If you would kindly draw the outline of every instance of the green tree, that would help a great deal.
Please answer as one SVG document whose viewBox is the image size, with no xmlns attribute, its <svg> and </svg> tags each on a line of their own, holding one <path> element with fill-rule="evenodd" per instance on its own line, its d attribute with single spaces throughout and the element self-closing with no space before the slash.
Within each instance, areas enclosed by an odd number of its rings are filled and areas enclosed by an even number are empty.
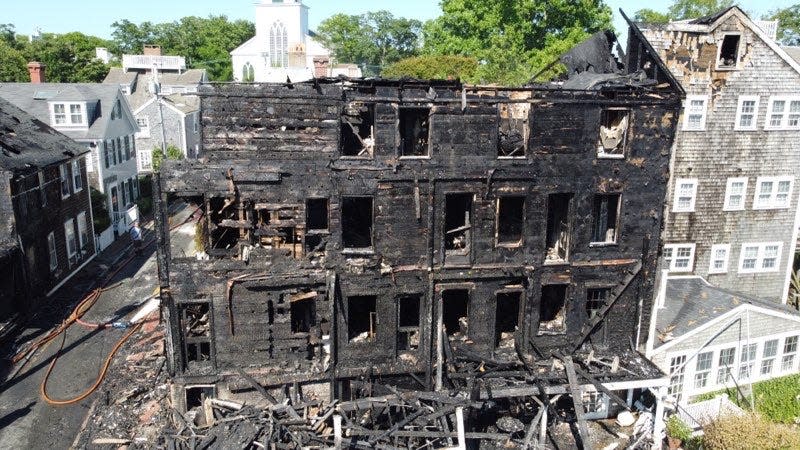
<svg viewBox="0 0 800 450">
<path fill-rule="evenodd" d="M 165 158 L 164 155 L 159 147 L 155 147 L 152 151 L 152 161 L 153 169 L 156 171 L 160 170 L 160 168 Z M 180 148 L 173 145 L 168 145 L 166 149 L 166 159 L 175 160 L 179 160 L 183 159 L 183 154 Z"/>
<path fill-rule="evenodd" d="M 666 13 L 662 13 L 648 8 L 642 9 L 637 11 L 634 16 L 635 21 L 649 23 L 666 23 L 671 21 L 692 19 L 711 15 L 733 5 L 733 0 L 675 0 L 669 7 Z"/>
<path fill-rule="evenodd" d="M 64 34 L 45 34 L 41 38 L 30 43 L 21 51 L 27 61 L 39 61 L 46 65 L 46 80 L 53 82 L 99 82 L 103 80 L 108 72 L 108 67 L 95 58 L 95 47 L 107 47 L 109 43 L 103 39 L 78 32 L 71 32 Z"/>
<path fill-rule="evenodd" d="M 796 46 L 800 45 L 800 3 L 783 9 L 775 10 L 765 17 L 766 20 L 779 20 L 777 34 L 777 38 L 783 45 L 792 46 Z"/>
<path fill-rule="evenodd" d="M 29 75 L 26 67 L 27 61 L 21 52 L 4 41 L 0 41 L 0 82 L 24 82 L 28 80 Z"/>
<path fill-rule="evenodd" d="M 478 62 L 475 58 L 455 55 L 423 55 L 414 57 L 405 58 L 390 65 L 381 72 L 381 76 L 387 78 L 403 78 L 407 77 L 419 79 L 457 79 L 468 80 L 473 79 L 478 67 Z"/>
<path fill-rule="evenodd" d="M 160 45 L 164 54 L 184 56 L 189 68 L 201 68 L 206 69 L 211 80 L 224 81 L 232 79 L 232 68 L 229 52 L 236 48 L 255 34 L 255 28 L 252 22 L 242 20 L 230 21 L 225 15 L 204 17 L 189 16 L 173 22 L 156 24 L 145 22 L 138 25 L 124 19 L 112 24 L 112 51 L 116 54 L 140 54 L 145 44 Z"/>
<path fill-rule="evenodd" d="M 317 30 L 320 41 L 333 52 L 339 62 L 359 64 L 367 68 L 365 75 L 375 75 L 384 67 L 401 59 L 416 55 L 419 48 L 419 38 L 423 24 L 419 20 L 396 17 L 389 12 L 384 10 L 357 15 L 337 14 L 323 21 Z"/>
<path fill-rule="evenodd" d="M 472 56 L 480 62 L 474 81 L 485 83 L 521 84 L 529 80 L 532 75 L 557 58 L 561 49 L 567 49 L 595 32 L 605 29 L 611 29 L 611 9 L 601 0 L 500 0 L 489 2 L 482 0 L 441 0 L 443 15 L 426 23 L 423 29 L 424 53 Z"/>
</svg>

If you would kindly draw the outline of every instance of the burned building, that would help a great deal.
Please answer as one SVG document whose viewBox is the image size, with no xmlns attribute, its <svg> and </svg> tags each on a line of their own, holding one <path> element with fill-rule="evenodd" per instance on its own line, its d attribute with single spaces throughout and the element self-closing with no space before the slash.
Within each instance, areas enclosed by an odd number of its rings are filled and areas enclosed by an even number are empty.
<svg viewBox="0 0 800 450">
<path fill-rule="evenodd" d="M 275 398 L 351 399 L 364 395 L 364 384 L 378 379 L 399 389 L 436 390 L 465 388 L 471 376 L 456 361 L 517 362 L 540 375 L 538 383 L 518 379 L 523 393 L 568 393 L 564 366 L 553 364 L 552 355 L 583 360 L 583 368 L 616 390 L 643 388 L 663 376 L 636 352 L 647 336 L 672 141 L 682 92 L 645 41 L 633 32 L 624 66 L 610 55 L 613 36 L 600 33 L 562 59 L 572 74 L 566 81 L 516 88 L 467 86 L 455 81 L 320 79 L 294 84 L 207 84 L 200 89 L 203 130 L 203 161 L 168 161 L 155 181 L 160 192 L 159 261 L 163 308 L 168 324 L 168 365 L 182 391 L 177 402 L 184 407 L 197 406 L 204 396 L 230 397 L 255 389 Z M 196 228 L 197 255 L 171 246 L 165 224 L 166 192 L 198 204 L 205 213 Z"/>
</svg>

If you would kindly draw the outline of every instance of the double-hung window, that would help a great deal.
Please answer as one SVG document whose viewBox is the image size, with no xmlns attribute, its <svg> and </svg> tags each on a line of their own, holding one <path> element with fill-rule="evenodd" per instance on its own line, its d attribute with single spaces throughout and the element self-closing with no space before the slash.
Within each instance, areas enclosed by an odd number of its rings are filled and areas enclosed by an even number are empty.
<svg viewBox="0 0 800 450">
<path fill-rule="evenodd" d="M 62 198 L 67 198 L 70 194 L 70 182 L 69 169 L 67 164 L 61 164 L 59 167 L 60 182 L 61 190 L 61 194 Z"/>
<path fill-rule="evenodd" d="M 56 125 L 62 125 L 67 123 L 66 112 L 66 104 L 53 104 L 53 123 Z"/>
<path fill-rule="evenodd" d="M 752 375 L 752 370 L 756 356 L 757 344 L 755 343 L 743 345 L 740 356 L 740 363 L 739 367 L 738 380 L 748 380 Z"/>
<path fill-rule="evenodd" d="M 58 265 L 57 247 L 56 246 L 55 236 L 53 232 L 50 232 L 47 237 L 48 248 L 49 260 L 49 265 L 51 272 L 55 271 L 57 269 Z"/>
<path fill-rule="evenodd" d="M 773 370 L 775 358 L 777 354 L 778 343 L 778 339 L 773 339 L 765 342 L 762 352 L 763 357 L 761 363 L 760 373 L 763 377 L 763 375 L 770 375 Z"/>
<path fill-rule="evenodd" d="M 783 353 L 781 361 L 781 372 L 789 372 L 793 370 L 796 356 L 797 352 L 798 340 L 798 336 L 791 336 L 786 338 L 784 342 Z"/>
<path fill-rule="evenodd" d="M 669 373 L 670 377 L 668 390 L 668 394 L 679 398 L 683 390 L 684 376 L 685 375 L 686 355 L 680 355 L 682 356 L 672 357 L 670 361 L 670 366 Z"/>
<path fill-rule="evenodd" d="M 675 183 L 673 205 L 672 212 L 693 212 L 695 209 L 695 205 L 698 179 L 678 178 Z"/>
<path fill-rule="evenodd" d="M 735 357 L 736 347 L 731 347 L 729 348 L 721 349 L 718 360 L 717 378 L 716 383 L 719 385 L 724 385 L 728 379 L 728 375 L 732 373 Z"/>
<path fill-rule="evenodd" d="M 719 273 L 727 273 L 730 250 L 730 244 L 714 244 L 711 248 L 710 256 L 709 271 L 710 274 Z"/>
<path fill-rule="evenodd" d="M 752 130 L 756 130 L 759 98 L 759 96 L 751 96 L 739 96 L 736 118 L 734 129 L 743 131 Z"/>
<path fill-rule="evenodd" d="M 694 243 L 688 243 L 684 244 L 668 244 L 664 245 L 664 257 L 665 267 L 671 272 L 691 272 L 693 268 L 695 245 Z"/>
<path fill-rule="evenodd" d="M 64 226 L 66 241 L 67 254 L 70 260 L 76 255 L 77 251 L 77 244 L 76 240 L 74 223 L 74 219 L 68 219 L 64 224 Z"/>
<path fill-rule="evenodd" d="M 743 243 L 741 249 L 739 267 L 739 273 L 745 273 L 770 272 L 778 270 L 779 262 L 782 250 L 782 242 L 769 242 L 767 243 Z"/>
<path fill-rule="evenodd" d="M 725 197 L 723 210 L 728 211 L 741 210 L 745 209 L 745 200 L 748 181 L 748 177 L 727 178 Z"/>
<path fill-rule="evenodd" d="M 85 250 L 89 240 L 89 237 L 85 210 L 77 216 L 78 234 L 79 248 L 82 252 Z"/>
<path fill-rule="evenodd" d="M 73 191 L 75 193 L 79 192 L 83 189 L 82 180 L 82 176 L 80 168 L 80 160 L 74 160 L 71 164 L 72 171 Z"/>
<path fill-rule="evenodd" d="M 775 96 L 769 98 L 769 104 L 765 126 L 765 130 L 795 130 L 800 129 L 800 97 Z"/>
<path fill-rule="evenodd" d="M 708 385 L 709 375 L 711 370 L 713 358 L 713 351 L 709 351 L 707 352 L 699 353 L 696 359 L 696 363 L 694 383 L 694 389 L 700 389 L 704 388 Z"/>
<path fill-rule="evenodd" d="M 706 124 L 707 108 L 708 96 L 704 95 L 687 95 L 685 103 L 683 130 L 686 131 L 704 131 Z"/>
<path fill-rule="evenodd" d="M 793 187 L 793 176 L 780 176 L 778 177 L 760 177 L 757 179 L 753 206 L 753 209 L 777 209 L 788 208 L 790 205 L 791 194 Z"/>
</svg>

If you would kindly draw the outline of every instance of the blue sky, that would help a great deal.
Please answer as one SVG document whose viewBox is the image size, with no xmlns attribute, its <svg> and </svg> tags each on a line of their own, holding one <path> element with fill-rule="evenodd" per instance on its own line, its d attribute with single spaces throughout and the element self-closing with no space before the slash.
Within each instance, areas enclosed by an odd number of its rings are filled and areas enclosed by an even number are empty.
<svg viewBox="0 0 800 450">
<path fill-rule="evenodd" d="M 31 34 L 37 27 L 46 32 L 64 33 L 70 31 L 77 31 L 110 39 L 112 22 L 125 18 L 137 24 L 144 21 L 159 22 L 172 21 L 188 15 L 204 16 L 222 14 L 235 19 L 254 19 L 254 0 L 139 0 L 132 3 L 103 0 L 79 0 L 75 1 L 53 0 L 39 0 L 33 4 L 17 0 L 4 0 L 0 23 L 13 23 L 20 34 Z M 387 9 L 397 16 L 410 17 L 424 20 L 436 17 L 439 12 L 439 0 L 350 0 L 344 1 L 322 0 L 303 0 L 310 8 L 309 18 L 312 29 L 323 19 L 340 12 L 356 14 L 372 10 Z M 745 0 L 738 4 L 756 19 L 768 11 L 793 5 L 798 0 Z M 619 31 L 625 30 L 624 22 L 617 11 L 620 7 L 630 16 L 644 4 L 641 0 L 605 0 L 614 11 L 614 23 Z M 653 9 L 664 11 L 672 1 L 659 0 L 645 3 Z"/>
</svg>

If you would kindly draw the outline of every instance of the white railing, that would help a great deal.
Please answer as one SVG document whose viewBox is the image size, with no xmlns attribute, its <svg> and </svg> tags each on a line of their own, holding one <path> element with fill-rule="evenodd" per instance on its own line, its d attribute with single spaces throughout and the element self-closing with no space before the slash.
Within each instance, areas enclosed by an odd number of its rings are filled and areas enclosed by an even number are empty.
<svg viewBox="0 0 800 450">
<path fill-rule="evenodd" d="M 161 70 L 177 70 L 182 71 L 186 70 L 185 58 L 181 56 L 151 55 L 123 55 L 123 70 L 126 71 L 130 68 L 151 70 L 154 65 Z"/>
<path fill-rule="evenodd" d="M 127 232 L 133 222 L 139 220 L 139 214 L 138 205 L 135 204 L 126 210 L 112 213 L 113 226 L 116 228 L 118 234 L 121 235 Z"/>
<path fill-rule="evenodd" d="M 99 253 L 100 252 L 109 246 L 114 242 L 114 229 L 111 225 L 104 230 L 104 231 L 99 234 L 95 235 L 96 252 Z"/>
</svg>

